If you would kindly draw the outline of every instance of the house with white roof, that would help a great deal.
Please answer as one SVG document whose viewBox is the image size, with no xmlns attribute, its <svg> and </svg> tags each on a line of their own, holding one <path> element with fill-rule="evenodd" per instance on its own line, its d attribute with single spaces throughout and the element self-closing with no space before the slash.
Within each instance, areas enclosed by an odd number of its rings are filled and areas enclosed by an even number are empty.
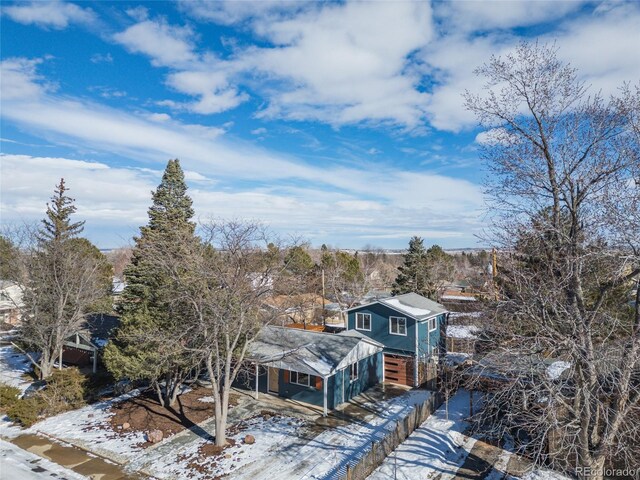
<svg viewBox="0 0 640 480">
<path fill-rule="evenodd" d="M 429 372 L 433 372 L 433 366 L 445 353 L 444 331 L 449 311 L 442 305 L 416 293 L 409 293 L 392 297 L 379 298 L 367 304 L 356 306 L 348 310 L 347 331 L 355 331 L 363 334 L 384 345 L 383 356 L 384 372 L 384 381 L 412 386 L 418 386 L 428 379 Z"/>
</svg>

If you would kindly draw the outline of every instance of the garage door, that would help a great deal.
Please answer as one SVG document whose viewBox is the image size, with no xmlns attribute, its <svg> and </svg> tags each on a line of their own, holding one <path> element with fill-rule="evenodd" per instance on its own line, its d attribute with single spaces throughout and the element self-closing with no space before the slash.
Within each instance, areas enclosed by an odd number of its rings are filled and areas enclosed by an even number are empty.
<svg viewBox="0 0 640 480">
<path fill-rule="evenodd" d="M 385 354 L 384 359 L 385 381 L 388 382 L 404 385 L 413 386 L 414 382 L 413 373 L 413 359 L 409 357 L 398 356 Z"/>
</svg>

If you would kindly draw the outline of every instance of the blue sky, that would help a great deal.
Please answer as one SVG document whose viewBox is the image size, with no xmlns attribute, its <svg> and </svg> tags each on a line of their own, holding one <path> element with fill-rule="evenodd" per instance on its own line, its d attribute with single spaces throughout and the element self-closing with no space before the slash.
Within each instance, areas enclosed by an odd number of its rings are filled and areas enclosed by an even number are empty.
<svg viewBox="0 0 640 480">
<path fill-rule="evenodd" d="M 413 234 L 448 248 L 477 247 L 485 216 L 478 146 L 488 138 L 463 107 L 461 93 L 482 88 L 472 71 L 492 56 L 506 53 L 522 39 L 556 42 L 561 58 L 573 64 L 593 90 L 612 95 L 623 82 L 640 80 L 640 2 L 405 2 L 279 2 L 265 1 L 103 2 L 2 3 L 1 215 L 3 225 L 40 219 L 57 180 L 64 176 L 78 207 L 78 217 L 87 220 L 85 234 L 101 248 L 124 246 L 145 221 L 151 195 L 169 158 L 181 158 L 199 220 L 230 218 L 262 221 L 281 234 L 303 237 L 316 246 L 324 243 L 345 248 L 379 247 L 403 248 Z"/>
</svg>

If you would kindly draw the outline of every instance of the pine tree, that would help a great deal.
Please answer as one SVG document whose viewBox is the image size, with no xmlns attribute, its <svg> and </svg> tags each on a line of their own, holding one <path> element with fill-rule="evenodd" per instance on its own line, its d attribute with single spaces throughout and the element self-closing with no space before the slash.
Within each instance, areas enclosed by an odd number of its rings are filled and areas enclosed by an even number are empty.
<svg viewBox="0 0 640 480">
<path fill-rule="evenodd" d="M 42 378 L 47 378 L 51 373 L 55 362 L 59 360 L 63 344 L 67 338 L 77 332 L 85 320 L 85 315 L 92 312 L 110 294 L 111 280 L 111 269 L 105 257 L 89 241 L 78 236 L 83 230 L 84 222 L 71 222 L 71 216 L 76 210 L 73 199 L 67 196 L 67 189 L 62 178 L 47 208 L 42 228 L 35 233 L 34 248 L 23 255 L 25 277 L 24 284 L 22 327 L 20 333 L 21 344 L 40 354 L 36 356 L 27 355 L 38 368 Z"/>
<path fill-rule="evenodd" d="M 169 407 L 173 405 L 183 381 L 194 366 L 195 361 L 189 352 L 189 329 L 183 319 L 189 316 L 180 314 L 182 306 L 176 291 L 178 279 L 191 275 L 188 267 L 189 259 L 200 244 L 195 234 L 195 223 L 191 221 L 194 213 L 179 160 L 175 159 L 168 162 L 160 184 L 152 197 L 153 202 L 149 210 L 149 224 L 140 228 L 140 236 L 136 237 L 131 263 L 125 271 L 126 284 L 118 310 L 122 314 L 121 325 L 114 340 L 105 350 L 105 360 L 109 369 L 116 377 L 150 381 L 157 391 L 160 403 Z"/>
<path fill-rule="evenodd" d="M 64 241 L 78 236 L 83 231 L 85 222 L 84 221 L 71 223 L 70 216 L 77 211 L 74 204 L 75 200 L 66 195 L 67 189 L 63 177 L 60 182 L 55 188 L 53 197 L 51 199 L 51 204 L 47 203 L 46 218 L 42 220 L 43 227 L 39 231 L 38 239 L 44 244 L 59 244 Z"/>
<path fill-rule="evenodd" d="M 392 295 L 398 295 L 412 292 L 423 295 L 428 296 L 428 280 L 427 253 L 422 238 L 415 236 L 410 239 L 408 252 L 404 255 L 404 264 L 398 268 L 399 272 L 392 287 Z"/>
</svg>

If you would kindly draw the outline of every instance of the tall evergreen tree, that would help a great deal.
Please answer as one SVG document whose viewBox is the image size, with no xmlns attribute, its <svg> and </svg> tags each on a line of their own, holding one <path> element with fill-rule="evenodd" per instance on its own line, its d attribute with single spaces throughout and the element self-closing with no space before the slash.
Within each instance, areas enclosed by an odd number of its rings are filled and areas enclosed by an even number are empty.
<svg viewBox="0 0 640 480">
<path fill-rule="evenodd" d="M 197 362 L 189 347 L 191 329 L 183 320 L 190 317 L 181 313 L 187 307 L 179 300 L 178 285 L 182 279 L 191 275 L 188 260 L 201 245 L 195 234 L 195 223 L 191 221 L 194 213 L 179 160 L 175 159 L 168 162 L 160 184 L 152 196 L 153 202 L 148 212 L 149 224 L 140 228 L 140 236 L 136 237 L 131 263 L 124 272 L 127 284 L 118 308 L 122 315 L 121 324 L 115 339 L 105 350 L 105 360 L 109 369 L 116 377 L 150 381 L 157 391 L 160 403 L 169 407 L 174 404 L 183 382 Z"/>
<path fill-rule="evenodd" d="M 399 267 L 399 273 L 391 289 L 394 295 L 414 292 L 429 298 L 437 300 L 445 281 L 451 280 L 454 269 L 453 259 L 439 245 L 433 245 L 429 249 L 425 249 L 422 238 L 415 236 L 410 240 L 408 251 L 404 258 L 404 264 Z"/>
<path fill-rule="evenodd" d="M 35 233 L 35 240 L 31 250 L 23 255 L 25 277 L 22 282 L 24 290 L 23 300 L 24 304 L 20 339 L 22 345 L 28 345 L 30 350 L 38 352 L 38 356 L 28 356 L 38 368 L 42 378 L 47 378 L 51 373 L 55 362 L 59 362 L 63 343 L 81 327 L 87 315 L 110 294 L 111 280 L 110 268 L 106 259 L 89 241 L 78 237 L 83 229 L 84 222 L 71 222 L 71 216 L 76 210 L 73 199 L 67 195 L 68 190 L 62 178 L 47 208 L 46 217 L 40 230 Z"/>
<path fill-rule="evenodd" d="M 428 296 L 428 279 L 427 256 L 422 238 L 415 236 L 410 239 L 408 252 L 404 255 L 404 264 L 398 268 L 399 272 L 392 287 L 392 294 L 396 295 L 414 292 L 423 295 Z"/>
<path fill-rule="evenodd" d="M 42 220 L 43 227 L 39 231 L 38 238 L 43 244 L 51 246 L 60 244 L 66 240 L 76 237 L 83 231 L 85 222 L 84 221 L 72 223 L 70 219 L 71 215 L 76 212 L 75 200 L 67 195 L 67 190 L 63 177 L 60 182 L 56 187 L 50 203 L 47 204 L 46 218 Z"/>
</svg>

